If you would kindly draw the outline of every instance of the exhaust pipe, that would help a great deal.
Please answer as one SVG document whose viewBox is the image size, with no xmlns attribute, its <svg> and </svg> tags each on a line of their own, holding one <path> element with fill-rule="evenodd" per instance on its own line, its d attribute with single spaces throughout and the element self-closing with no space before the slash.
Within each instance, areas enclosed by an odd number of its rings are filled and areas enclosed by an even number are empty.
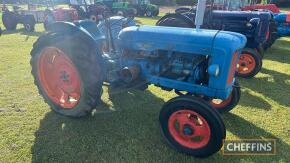
<svg viewBox="0 0 290 163">
<path fill-rule="evenodd" d="M 202 25 L 203 25 L 204 16 L 206 8 L 206 0 L 198 0 L 198 2 L 196 12 L 196 16 L 195 21 L 196 29 L 199 30 L 201 26 Z"/>
</svg>

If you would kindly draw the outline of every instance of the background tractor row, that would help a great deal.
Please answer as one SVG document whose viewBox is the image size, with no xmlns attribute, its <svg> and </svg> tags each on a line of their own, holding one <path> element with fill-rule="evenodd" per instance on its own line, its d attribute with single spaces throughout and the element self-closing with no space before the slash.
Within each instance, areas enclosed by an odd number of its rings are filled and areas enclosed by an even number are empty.
<svg viewBox="0 0 290 163">
<path fill-rule="evenodd" d="M 229 31 L 241 33 L 247 37 L 247 43 L 245 48 L 244 48 L 238 64 L 238 70 L 237 75 L 243 77 L 249 78 L 253 77 L 261 70 L 262 64 L 262 59 L 264 54 L 264 50 L 270 47 L 274 43 L 270 37 L 271 35 L 268 34 L 269 30 L 269 25 L 271 21 L 271 14 L 268 12 L 254 12 L 232 11 L 216 10 L 217 6 L 222 6 L 218 0 L 216 1 L 212 1 L 207 5 L 204 23 L 202 28 L 211 29 Z M 168 14 L 161 18 L 156 24 L 160 26 L 171 26 L 178 27 L 195 28 L 195 23 L 196 7 L 187 10 L 183 8 L 177 9 L 175 13 Z"/>
<path fill-rule="evenodd" d="M 23 24 L 24 27 L 26 31 L 34 31 L 35 25 L 37 23 L 43 23 L 46 28 L 46 24 L 52 23 L 56 21 L 72 21 L 77 20 L 79 19 L 76 10 L 73 9 L 55 8 L 54 7 L 53 1 L 45 1 L 45 3 L 40 4 L 30 3 L 30 1 L 28 1 L 27 6 L 27 8 L 23 8 L 18 5 L 13 5 L 13 9 L 9 8 L 8 7 L 6 1 L 4 0 L 3 2 L 2 9 L 3 13 L 2 17 L 2 21 L 7 31 L 8 30 L 15 30 L 18 23 L 19 24 Z M 40 7 L 41 9 L 38 8 Z"/>
</svg>

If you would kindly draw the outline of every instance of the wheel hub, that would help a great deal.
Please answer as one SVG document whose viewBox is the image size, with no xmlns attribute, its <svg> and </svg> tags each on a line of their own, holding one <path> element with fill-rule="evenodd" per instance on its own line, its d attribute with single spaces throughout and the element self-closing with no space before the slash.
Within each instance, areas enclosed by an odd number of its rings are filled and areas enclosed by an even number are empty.
<svg viewBox="0 0 290 163">
<path fill-rule="evenodd" d="M 183 134 L 189 136 L 193 135 L 194 131 L 193 130 L 190 126 L 189 124 L 185 124 L 183 127 Z"/>
<path fill-rule="evenodd" d="M 238 62 L 238 73 L 242 74 L 246 74 L 250 73 L 255 69 L 256 63 L 254 57 L 247 53 L 243 53 L 240 58 Z"/>
<path fill-rule="evenodd" d="M 61 71 L 61 74 L 60 79 L 64 82 L 69 82 L 69 74 L 65 71 Z"/>
<path fill-rule="evenodd" d="M 176 141 L 182 145 L 188 148 L 194 149 L 201 148 L 205 146 L 206 146 L 209 141 L 211 132 L 210 129 L 209 125 L 205 119 L 202 116 L 195 112 L 190 110 L 179 110 L 171 115 L 169 118 L 168 123 L 169 132 L 175 140 Z"/>
</svg>

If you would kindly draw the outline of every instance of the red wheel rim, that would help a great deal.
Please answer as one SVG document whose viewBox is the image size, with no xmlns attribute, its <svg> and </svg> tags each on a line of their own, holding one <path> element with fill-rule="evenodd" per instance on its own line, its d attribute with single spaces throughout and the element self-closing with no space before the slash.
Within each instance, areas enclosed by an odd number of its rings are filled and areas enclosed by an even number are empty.
<svg viewBox="0 0 290 163">
<path fill-rule="evenodd" d="M 230 95 L 226 100 L 214 99 L 210 102 L 211 106 L 216 109 L 221 109 L 229 105 L 230 104 L 233 97 L 232 92 Z"/>
<path fill-rule="evenodd" d="M 174 113 L 169 117 L 168 126 L 170 134 L 171 134 L 175 141 L 186 148 L 195 149 L 201 148 L 207 145 L 210 139 L 210 137 L 211 133 L 210 128 L 207 122 L 202 116 L 195 112 L 190 110 L 181 110 Z"/>
<path fill-rule="evenodd" d="M 254 57 L 247 53 L 242 53 L 240 58 L 238 62 L 238 73 L 243 74 L 247 74 L 251 72 L 255 69 L 256 65 L 256 63 Z"/>
<path fill-rule="evenodd" d="M 61 50 L 57 48 L 53 47 L 48 47 L 43 50 L 38 61 L 38 74 L 39 80 L 43 89 L 48 97 L 56 104 L 60 106 L 65 109 L 70 109 L 77 105 L 80 98 L 80 80 L 78 72 L 72 62 L 66 54 Z"/>
</svg>

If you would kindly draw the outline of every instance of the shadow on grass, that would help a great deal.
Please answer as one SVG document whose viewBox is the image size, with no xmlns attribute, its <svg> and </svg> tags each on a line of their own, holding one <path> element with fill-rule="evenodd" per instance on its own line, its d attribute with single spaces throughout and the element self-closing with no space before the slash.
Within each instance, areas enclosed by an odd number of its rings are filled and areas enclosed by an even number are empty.
<svg viewBox="0 0 290 163">
<path fill-rule="evenodd" d="M 250 122 L 244 119 L 243 118 L 231 113 L 228 113 L 223 116 L 224 121 L 228 131 L 229 131 L 233 134 L 242 139 L 275 139 L 277 142 L 276 148 L 277 150 L 277 155 L 273 156 L 252 156 L 248 157 L 242 156 L 230 156 L 237 159 L 245 160 L 243 162 L 246 160 L 249 160 L 245 162 L 278 162 L 282 160 L 285 162 L 288 157 L 288 153 L 286 151 L 290 149 L 290 146 L 274 135 L 268 132 L 263 129 L 258 127 Z"/>
<path fill-rule="evenodd" d="M 252 94 L 247 90 L 242 92 L 242 96 L 246 97 L 245 98 L 241 98 L 240 103 L 239 101 L 239 105 L 247 107 L 257 108 L 266 110 L 270 110 L 271 109 L 271 105 L 266 101 L 262 98 L 254 95 Z"/>
<path fill-rule="evenodd" d="M 290 85 L 286 83 L 288 82 L 286 81 L 290 81 L 290 76 L 286 74 L 280 73 L 276 71 L 270 70 L 263 68 L 260 72 L 268 75 L 272 77 L 270 77 L 254 78 L 250 80 L 242 80 L 242 86 L 248 88 L 264 95 L 264 96 L 269 98 L 273 100 L 281 105 L 288 107 L 290 107 L 290 102 L 289 98 L 290 90 Z"/>
<path fill-rule="evenodd" d="M 275 44 L 269 49 L 268 49 L 264 59 L 266 59 L 279 62 L 282 63 L 286 63 L 290 64 L 290 57 L 289 53 L 290 49 L 289 50 L 290 41 L 284 40 L 277 40 Z"/>
<path fill-rule="evenodd" d="M 8 30 L 3 30 L 2 36 L 3 34 L 3 36 L 6 35 L 14 34 L 19 33 L 22 35 L 31 36 L 36 36 L 38 37 L 42 35 L 44 33 L 42 32 L 28 32 L 23 28 L 19 28 L 21 29 L 12 30 L 6 31 Z"/>
<path fill-rule="evenodd" d="M 100 110 L 106 111 L 110 114 L 96 114 L 84 118 L 74 119 L 61 116 L 53 112 L 47 113 L 41 122 L 38 130 L 35 134 L 35 141 L 31 150 L 33 163 L 42 162 L 137 162 L 191 162 L 202 161 L 193 157 L 178 153 L 167 145 L 160 130 L 158 119 L 159 111 L 164 103 L 164 101 L 153 94 L 149 91 L 142 91 L 128 90 L 128 92 L 121 92 L 117 91 L 109 95 L 113 106 L 104 103 L 100 105 Z M 258 138 L 263 137 L 272 138 L 276 137 L 240 117 L 233 114 L 227 114 L 224 118 L 229 131 L 242 138 Z M 245 157 L 224 157 L 219 153 L 203 160 L 210 162 L 239 162 L 245 160 Z M 285 158 L 285 152 L 277 156 L 264 158 L 260 157 L 250 157 L 246 159 L 256 162 L 275 161 Z M 284 149 L 290 149 L 288 145 L 281 141 L 278 141 L 278 146 Z"/>
<path fill-rule="evenodd" d="M 168 147 L 162 143 L 162 136 L 158 124 L 158 113 L 160 108 L 164 102 L 152 94 L 148 91 L 142 92 L 134 91 L 124 92 L 114 93 L 110 98 L 113 104 L 111 109 L 107 104 L 101 104 L 102 113 L 107 110 L 107 114 L 99 114 L 79 119 L 74 119 L 61 116 L 52 112 L 48 113 L 40 123 L 40 128 L 35 134 L 35 143 L 32 148 L 33 162 L 47 162 L 51 161 L 64 162 L 86 162 L 84 161 L 95 162 L 103 161 L 112 162 L 118 162 L 126 160 L 130 162 L 142 159 L 143 160 L 149 159 L 151 154 L 157 158 L 160 148 L 155 148 L 155 145 L 165 148 Z M 112 109 L 116 111 L 111 111 Z"/>
</svg>

